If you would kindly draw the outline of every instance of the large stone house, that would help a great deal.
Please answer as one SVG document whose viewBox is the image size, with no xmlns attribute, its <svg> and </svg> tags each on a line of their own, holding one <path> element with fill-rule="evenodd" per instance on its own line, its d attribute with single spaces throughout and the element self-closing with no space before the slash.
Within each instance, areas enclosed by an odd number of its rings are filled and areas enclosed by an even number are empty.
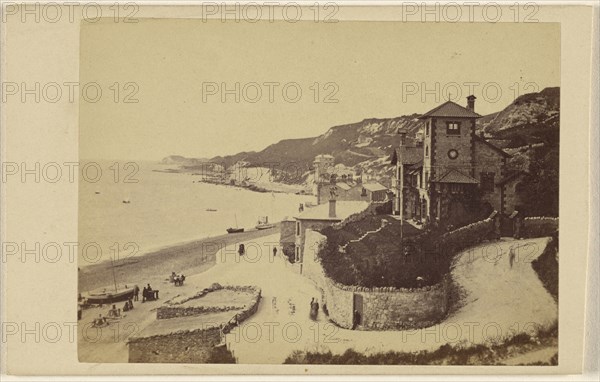
<svg viewBox="0 0 600 382">
<path fill-rule="evenodd" d="M 410 143 L 403 137 L 403 144 L 393 152 L 391 161 L 396 167 L 394 186 L 395 195 L 394 214 L 400 214 L 400 178 L 403 174 L 403 186 L 402 201 L 404 218 L 430 223 L 435 223 L 444 227 L 450 225 L 459 226 L 477 219 L 494 210 L 506 216 L 514 212 L 518 199 L 515 194 L 515 184 L 521 177 L 506 173 L 506 163 L 510 155 L 475 133 L 476 120 L 481 117 L 474 109 L 476 96 L 468 96 L 466 108 L 451 101 L 442 104 L 419 117 L 423 122 L 423 144 Z"/>
</svg>

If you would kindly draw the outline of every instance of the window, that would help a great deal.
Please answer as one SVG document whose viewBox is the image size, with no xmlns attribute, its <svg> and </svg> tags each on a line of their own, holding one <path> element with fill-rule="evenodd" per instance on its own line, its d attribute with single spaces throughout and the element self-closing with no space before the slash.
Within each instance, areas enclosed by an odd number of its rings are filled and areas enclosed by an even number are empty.
<svg viewBox="0 0 600 382">
<path fill-rule="evenodd" d="M 447 122 L 447 134 L 452 135 L 460 135 L 460 122 Z"/>
<path fill-rule="evenodd" d="M 363 187 L 362 189 L 361 196 L 367 196 L 367 190 Z"/>
<path fill-rule="evenodd" d="M 425 187 L 426 189 L 429 185 L 429 172 L 425 172 Z"/>
<path fill-rule="evenodd" d="M 300 234 L 300 221 L 297 221 L 296 224 L 296 235 L 299 236 Z"/>
<path fill-rule="evenodd" d="M 457 158 L 458 156 L 458 151 L 454 149 L 452 149 L 448 151 L 448 157 L 453 160 Z"/>
<path fill-rule="evenodd" d="M 425 125 L 425 132 L 426 136 L 429 136 L 430 126 L 431 122 L 429 121 L 427 121 Z"/>
<path fill-rule="evenodd" d="M 429 148 L 427 144 L 425 147 L 425 156 L 428 157 L 429 157 Z"/>
<path fill-rule="evenodd" d="M 480 183 L 481 191 L 487 193 L 493 193 L 494 191 L 494 181 L 495 173 L 491 172 L 482 172 L 480 175 Z"/>
</svg>

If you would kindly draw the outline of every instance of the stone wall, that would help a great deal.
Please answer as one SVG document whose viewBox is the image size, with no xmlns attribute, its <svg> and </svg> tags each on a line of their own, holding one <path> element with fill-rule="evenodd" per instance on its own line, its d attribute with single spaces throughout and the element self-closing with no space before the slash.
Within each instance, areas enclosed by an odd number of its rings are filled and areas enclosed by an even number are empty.
<svg viewBox="0 0 600 382">
<path fill-rule="evenodd" d="M 218 283 L 214 283 L 208 288 L 203 289 L 194 295 L 185 297 L 177 296 L 167 301 L 161 306 L 157 308 L 157 319 L 168 319 L 214 313 L 245 309 L 249 309 L 255 305 L 257 305 L 261 295 L 260 289 L 252 286 L 222 286 Z M 244 292 L 251 294 L 248 305 L 242 305 L 236 306 L 232 305 L 212 306 L 182 306 L 182 304 L 195 299 L 200 299 L 207 294 L 222 289 Z"/>
<path fill-rule="evenodd" d="M 296 222 L 293 218 L 292 220 L 285 220 L 281 222 L 280 229 L 280 244 L 282 247 L 288 244 L 294 245 L 295 239 L 295 234 Z"/>
<path fill-rule="evenodd" d="M 523 219 L 523 224 L 521 233 L 524 238 L 551 236 L 557 231 L 559 227 L 559 223 L 558 218 L 548 217 L 528 217 Z"/>
<path fill-rule="evenodd" d="M 359 212 L 352 214 L 342 221 L 338 223 L 333 224 L 333 228 L 342 228 L 349 224 L 362 220 L 368 216 L 378 215 L 385 214 L 392 214 L 392 200 L 382 202 L 373 202 L 369 204 L 367 208 Z"/>
<path fill-rule="evenodd" d="M 483 172 L 494 173 L 494 183 L 496 183 L 504 177 L 503 168 L 503 156 L 495 150 L 484 143 L 477 140 L 474 141 L 474 151 L 475 155 L 474 162 L 474 172 L 473 177 L 481 182 L 481 173 Z M 502 203 L 501 198 L 501 187 L 494 186 L 494 191 L 490 192 L 482 193 L 482 202 L 489 202 L 492 208 L 500 212 L 505 213 L 508 211 L 501 211 L 501 207 Z"/>
<path fill-rule="evenodd" d="M 354 300 L 362 300 L 362 324 L 357 328 L 365 330 L 384 330 L 427 327 L 440 320 L 447 314 L 448 308 L 449 278 L 445 278 L 443 282 L 430 287 L 418 288 L 396 288 L 392 287 L 376 288 L 368 288 L 357 286 L 346 286 L 335 282 L 326 276 L 319 260 L 318 252 L 323 249 L 326 237 L 317 232 L 307 230 L 306 241 L 306 248 L 313 248 L 316 252 L 305 253 L 303 274 L 314 282 L 321 292 L 321 304 L 326 306 L 329 313 L 329 319 L 340 327 L 347 328 L 352 328 L 353 324 Z"/>
<path fill-rule="evenodd" d="M 219 344 L 221 340 L 221 329 L 217 327 L 213 327 L 187 332 L 178 332 L 165 336 L 156 336 L 137 339 L 128 343 L 129 349 L 129 363 L 206 363 L 213 347 Z"/>
<path fill-rule="evenodd" d="M 181 317 L 189 316 L 192 311 L 197 315 L 201 315 L 219 312 L 228 311 L 227 307 L 213 307 L 200 309 L 179 306 L 193 298 L 199 298 L 212 291 L 222 289 L 228 289 L 253 293 L 253 295 L 248 305 L 244 306 L 242 311 L 236 311 L 228 321 L 217 326 L 216 324 L 206 325 L 201 328 L 189 330 L 183 327 L 173 333 L 133 337 L 128 341 L 129 363 L 206 363 L 214 347 L 220 344 L 223 334 L 229 333 L 232 329 L 257 312 L 261 296 L 261 289 L 251 286 L 222 286 L 216 283 L 193 296 L 181 298 L 176 297 L 166 302 L 164 306 L 157 308 L 157 319 L 177 320 Z"/>
</svg>

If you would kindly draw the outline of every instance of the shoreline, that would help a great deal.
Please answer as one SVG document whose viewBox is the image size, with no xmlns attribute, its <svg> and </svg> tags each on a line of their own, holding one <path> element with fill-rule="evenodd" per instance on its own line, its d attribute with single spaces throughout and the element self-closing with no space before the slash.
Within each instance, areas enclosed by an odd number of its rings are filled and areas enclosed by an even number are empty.
<svg viewBox="0 0 600 382">
<path fill-rule="evenodd" d="M 229 248 L 233 251 L 237 243 L 272 235 L 279 232 L 280 223 L 275 223 L 274 228 L 263 230 L 255 230 L 234 234 L 226 234 L 198 239 L 174 244 L 140 255 L 115 262 L 114 269 L 117 282 L 132 282 L 141 287 L 148 283 L 158 284 L 168 278 L 172 271 L 189 276 L 203 272 L 216 264 L 216 253 L 223 248 Z M 113 285 L 113 271 L 111 262 L 107 261 L 79 268 L 78 275 L 78 292 L 82 293 L 102 287 Z"/>
</svg>

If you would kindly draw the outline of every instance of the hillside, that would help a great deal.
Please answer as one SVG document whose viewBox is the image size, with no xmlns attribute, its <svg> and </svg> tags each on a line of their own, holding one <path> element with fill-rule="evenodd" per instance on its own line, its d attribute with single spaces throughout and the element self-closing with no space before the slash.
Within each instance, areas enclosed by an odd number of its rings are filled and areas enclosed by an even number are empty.
<svg viewBox="0 0 600 382">
<path fill-rule="evenodd" d="M 224 164 L 227 168 L 235 164 L 252 167 L 270 167 L 277 163 L 277 168 L 292 169 L 294 171 L 277 171 L 274 180 L 289 183 L 305 183 L 315 155 L 328 154 L 335 156 L 335 162 L 354 167 L 376 178 L 383 178 L 383 183 L 391 174 L 392 169 L 389 163 L 389 157 L 392 151 L 399 143 L 398 128 L 405 128 L 410 136 L 414 136 L 422 127 L 417 114 L 413 114 L 392 118 L 377 119 L 373 118 L 354 123 L 331 127 L 328 131 L 318 137 L 282 140 L 258 152 L 241 152 L 235 155 L 214 157 L 208 160 L 213 163 Z M 494 138 L 495 143 L 511 151 L 531 144 L 558 143 L 559 109 L 560 88 L 546 88 L 540 92 L 522 95 L 501 111 L 482 117 L 478 122 L 478 132 L 484 132 L 488 138 Z M 171 156 L 169 161 L 178 161 L 186 170 L 190 171 L 206 160 Z"/>
</svg>

